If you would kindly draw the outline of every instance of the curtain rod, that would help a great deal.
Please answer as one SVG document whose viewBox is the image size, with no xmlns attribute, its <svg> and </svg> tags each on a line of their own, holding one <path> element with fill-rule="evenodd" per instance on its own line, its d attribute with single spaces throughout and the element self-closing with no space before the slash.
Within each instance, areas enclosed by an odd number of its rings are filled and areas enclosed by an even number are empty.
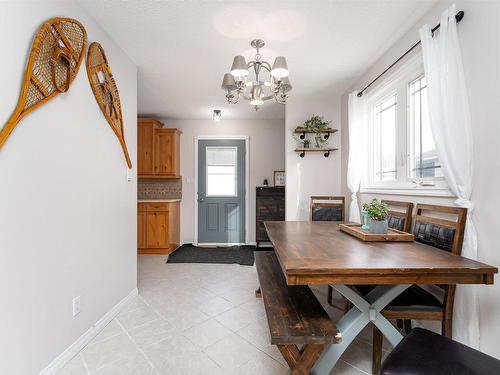
<svg viewBox="0 0 500 375">
<path fill-rule="evenodd" d="M 379 79 L 393 67 L 405 57 L 419 45 L 421 44 L 421 41 L 419 41 L 414 45 L 386 69 L 372 81 L 357 94 L 358 97 L 362 97 L 365 91 L 373 84 Z M 457 23 L 461 21 L 463 19 L 464 15 L 464 11 L 459 11 L 455 16 L 455 18 Z M 438 24 L 431 30 L 432 32 L 433 33 L 440 28 L 440 24 Z"/>
</svg>

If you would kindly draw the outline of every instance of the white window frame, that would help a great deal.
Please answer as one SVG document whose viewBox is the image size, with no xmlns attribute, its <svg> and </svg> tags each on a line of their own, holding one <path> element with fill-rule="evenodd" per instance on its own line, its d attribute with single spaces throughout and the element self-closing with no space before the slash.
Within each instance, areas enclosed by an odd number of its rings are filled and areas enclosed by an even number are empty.
<svg viewBox="0 0 500 375">
<path fill-rule="evenodd" d="M 410 177 L 411 167 L 409 163 L 412 137 L 410 130 L 410 114 L 409 107 L 410 103 L 409 84 L 424 75 L 421 51 L 411 57 L 397 70 L 391 74 L 375 89 L 365 95 L 368 123 L 368 142 L 360 191 L 364 193 L 374 193 L 408 195 L 441 196 L 454 197 L 443 178 L 424 179 L 423 184 L 419 185 L 412 182 Z M 376 105 L 396 93 L 396 101 L 397 105 L 396 114 L 396 180 L 388 181 L 375 181 L 373 164 L 374 158 L 373 134 L 374 130 L 374 109 Z"/>
</svg>

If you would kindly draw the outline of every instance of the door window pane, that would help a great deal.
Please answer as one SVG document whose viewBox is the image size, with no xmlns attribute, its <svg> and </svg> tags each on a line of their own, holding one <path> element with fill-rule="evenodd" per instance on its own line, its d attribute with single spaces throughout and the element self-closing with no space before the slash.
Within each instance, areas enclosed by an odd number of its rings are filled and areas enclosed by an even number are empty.
<svg viewBox="0 0 500 375">
<path fill-rule="evenodd" d="M 374 166 L 374 181 L 388 181 L 396 179 L 396 106 L 397 108 L 396 93 L 376 105 L 374 109 L 374 130 L 373 134 Z"/>
<path fill-rule="evenodd" d="M 429 179 L 443 177 L 442 172 L 430 127 L 427 97 L 427 88 L 425 76 L 423 76 L 409 84 L 409 98 L 410 102 L 409 111 L 411 141 L 409 154 L 410 160 L 410 177 L 416 179 Z"/>
<path fill-rule="evenodd" d="M 207 191 L 206 196 L 237 196 L 236 175 L 236 171 L 237 167 L 236 163 L 237 159 L 237 149 L 234 147 L 206 147 L 207 178 L 206 176 Z"/>
</svg>

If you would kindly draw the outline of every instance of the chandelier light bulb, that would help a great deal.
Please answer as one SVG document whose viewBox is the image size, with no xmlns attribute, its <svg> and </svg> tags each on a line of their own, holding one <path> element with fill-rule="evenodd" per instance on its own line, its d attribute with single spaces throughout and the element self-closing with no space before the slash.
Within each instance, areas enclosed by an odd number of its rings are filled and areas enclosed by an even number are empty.
<svg viewBox="0 0 500 375">
<path fill-rule="evenodd" d="M 252 99 L 250 102 L 251 105 L 255 106 L 259 106 L 264 104 L 264 101 L 260 98 L 255 98 L 257 99 Z"/>
<path fill-rule="evenodd" d="M 231 74 L 235 77 L 244 77 L 248 76 L 249 72 L 247 68 L 247 64 L 244 57 L 242 56 L 235 56 L 233 60 L 233 63 L 231 69 Z"/>
<path fill-rule="evenodd" d="M 280 79 L 286 77 L 290 74 L 289 73 L 286 60 L 284 56 L 277 56 L 275 60 L 271 71 L 271 75 L 276 78 Z"/>
<path fill-rule="evenodd" d="M 281 80 L 281 88 L 285 93 L 291 91 L 293 87 L 290 82 L 289 78 L 287 77 L 283 77 Z"/>
<path fill-rule="evenodd" d="M 262 88 L 259 86 L 254 86 L 252 89 L 251 95 L 251 99 L 250 104 L 254 106 L 259 106 L 264 104 L 264 102 L 261 96 L 262 96 Z"/>
</svg>

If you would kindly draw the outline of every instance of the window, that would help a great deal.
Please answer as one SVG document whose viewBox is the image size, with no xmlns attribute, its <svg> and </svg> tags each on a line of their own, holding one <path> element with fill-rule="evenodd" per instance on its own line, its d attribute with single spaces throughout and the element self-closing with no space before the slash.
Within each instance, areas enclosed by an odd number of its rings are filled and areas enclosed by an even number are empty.
<svg viewBox="0 0 500 375">
<path fill-rule="evenodd" d="M 425 180 L 443 177 L 432 135 L 430 126 L 427 101 L 427 88 L 425 76 L 421 76 L 409 84 L 409 114 L 410 140 L 410 150 L 409 154 L 410 166 L 410 177 L 419 180 Z"/>
<path fill-rule="evenodd" d="M 446 195 L 450 194 L 445 183 L 431 131 L 428 110 L 427 87 L 426 79 L 424 75 L 421 55 L 417 54 L 392 75 L 377 89 L 367 94 L 366 99 L 369 123 L 368 136 L 369 141 L 366 153 L 367 161 L 367 169 L 363 179 L 362 190 L 406 190 L 412 190 L 412 194 L 419 190 L 424 191 L 431 190 L 435 191 L 442 190 L 438 195 Z"/>
<path fill-rule="evenodd" d="M 206 154 L 207 188 L 206 196 L 237 196 L 237 191 L 236 177 L 237 175 L 237 151 L 236 147 L 206 147 Z"/>
<path fill-rule="evenodd" d="M 385 181 L 396 180 L 397 165 L 396 164 L 396 108 L 397 104 L 396 99 L 396 95 L 394 94 L 385 99 L 375 106 L 374 111 L 375 118 L 374 121 L 374 164 L 373 168 L 374 172 L 374 180 L 379 181 Z"/>
</svg>

